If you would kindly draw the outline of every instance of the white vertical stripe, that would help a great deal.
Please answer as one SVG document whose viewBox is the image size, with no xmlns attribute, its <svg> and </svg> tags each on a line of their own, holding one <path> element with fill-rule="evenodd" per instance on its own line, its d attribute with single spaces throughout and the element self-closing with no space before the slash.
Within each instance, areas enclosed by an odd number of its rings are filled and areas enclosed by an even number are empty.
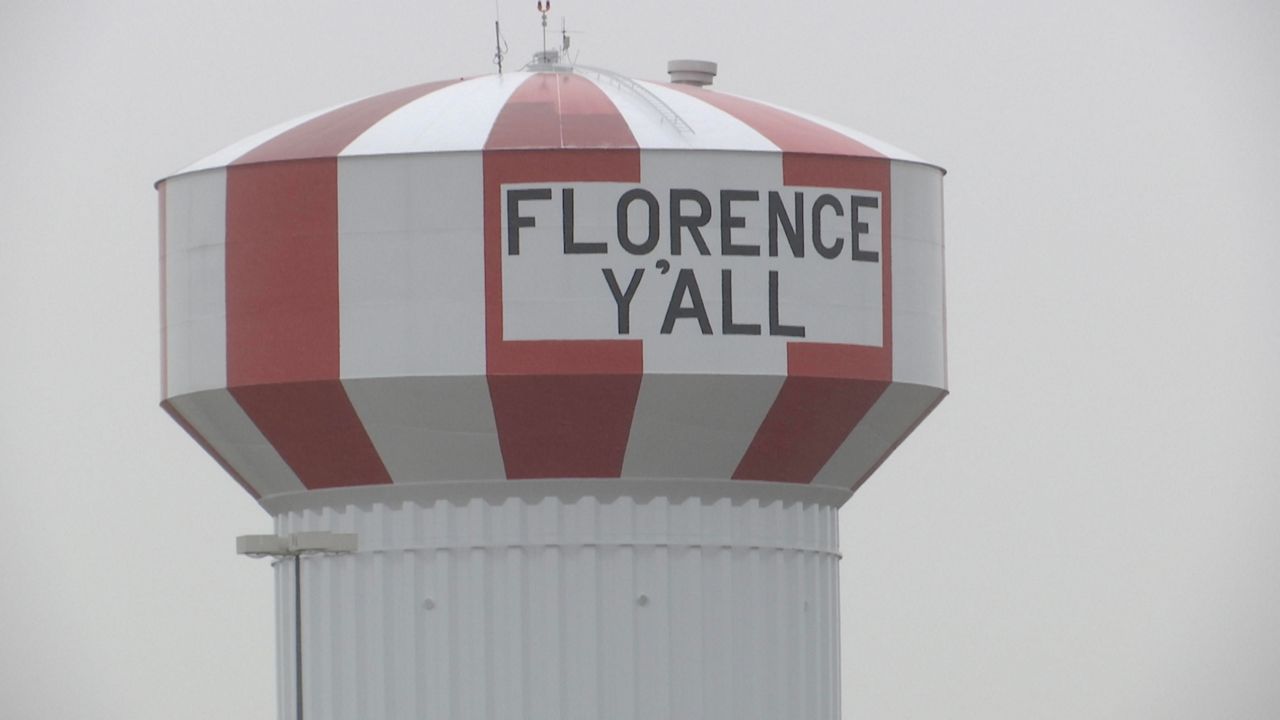
<svg viewBox="0 0 1280 720">
<path fill-rule="evenodd" d="M 923 414 L 946 391 L 932 387 L 894 382 L 890 384 L 814 479 L 813 484 L 849 489 L 874 467 Z"/>
<path fill-rule="evenodd" d="M 384 117 L 359 136 L 340 153 L 345 156 L 430 152 L 471 151 L 483 148 L 496 119 L 512 94 L 532 73 L 518 72 L 480 77 L 447 86 L 409 103 Z"/>
<path fill-rule="evenodd" d="M 480 153 L 345 159 L 339 162 L 339 265 L 342 372 L 349 397 L 394 482 L 505 478 L 485 373 L 484 317 L 483 196 Z"/>
<path fill-rule="evenodd" d="M 225 386 L 226 378 L 225 228 L 226 210 L 226 170 L 215 170 L 169 179 L 166 183 L 165 199 L 166 233 L 166 327 L 169 395 L 173 396 Z"/>
<path fill-rule="evenodd" d="M 343 381 L 345 390 L 368 435 L 394 483 L 406 483 L 458 480 L 500 480 L 506 477 L 486 378 L 482 375 L 466 377 L 394 377 Z"/>
<path fill-rule="evenodd" d="M 339 161 L 339 271 L 342 377 L 349 378 L 419 375 L 483 375 L 485 371 L 485 323 L 482 155 L 477 153 L 350 158 Z"/>
<path fill-rule="evenodd" d="M 914 163 L 892 162 L 890 197 L 892 220 L 892 263 L 893 381 L 812 482 L 816 484 L 849 488 L 875 466 L 932 404 L 946 392 L 942 222 L 942 170 Z"/>
<path fill-rule="evenodd" d="M 187 421 L 264 499 L 273 495 L 301 491 L 305 489 L 301 482 L 226 389 L 217 389 L 170 398 L 174 407 Z"/>
<path fill-rule="evenodd" d="M 891 166 L 892 259 L 893 381 L 946 388 L 945 353 L 942 193 L 942 171 L 923 165 L 894 162 Z"/>
<path fill-rule="evenodd" d="M 785 377 L 778 375 L 719 376 L 715 375 L 667 375 L 645 374 L 642 379 L 627 446 L 622 476 L 639 478 L 685 477 L 727 480 L 731 478 L 773 403 Z"/>
</svg>

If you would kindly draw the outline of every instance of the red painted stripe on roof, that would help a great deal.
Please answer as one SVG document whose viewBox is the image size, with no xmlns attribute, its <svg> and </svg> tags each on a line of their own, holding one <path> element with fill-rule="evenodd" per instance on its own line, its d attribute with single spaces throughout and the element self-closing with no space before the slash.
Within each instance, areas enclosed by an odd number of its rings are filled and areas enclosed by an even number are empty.
<svg viewBox="0 0 1280 720">
<path fill-rule="evenodd" d="M 337 158 L 231 166 L 227 171 L 226 299 L 227 309 L 227 384 L 233 396 L 307 488 L 391 481 L 340 382 Z"/>
<path fill-rule="evenodd" d="M 559 80 L 560 121 L 562 132 L 562 148 L 637 148 L 638 144 L 625 120 L 610 99 L 591 81 L 584 77 L 561 73 Z"/>
<path fill-rule="evenodd" d="M 167 311 L 167 203 L 166 182 L 157 183 L 159 210 L 159 278 L 160 312 L 160 359 L 161 381 L 161 399 L 168 398 Z"/>
<path fill-rule="evenodd" d="M 619 148 L 638 148 L 637 142 L 617 108 L 595 84 L 586 78 L 565 73 L 539 73 L 525 80 L 512 95 L 498 116 L 485 145 L 486 150 L 526 149 Z"/>
<path fill-rule="evenodd" d="M 830 128 L 784 110 L 750 100 L 696 87 L 673 83 L 665 86 L 694 97 L 736 118 L 758 132 L 786 153 L 808 153 L 879 158 L 884 156 L 870 147 Z"/>
<path fill-rule="evenodd" d="M 888 386 L 888 382 L 804 377 L 788 377 L 733 476 L 734 480 L 755 480 L 800 483 L 810 483 Z"/>
<path fill-rule="evenodd" d="M 391 483 L 391 479 L 339 379 L 313 382 L 271 384 L 228 388 L 232 395 L 281 457 L 308 489 Z"/>
<path fill-rule="evenodd" d="M 261 496 L 226 459 L 194 427 L 167 399 L 160 403 L 163 410 L 208 454 L 238 483 L 251 495 L 257 500 Z"/>
<path fill-rule="evenodd" d="M 501 186 L 508 183 L 607 181 L 639 182 L 640 156 L 632 133 L 603 92 L 586 80 L 541 73 L 524 82 L 499 114 L 484 152 L 484 182 L 486 325 L 488 381 L 506 473 L 509 478 L 616 477 L 620 475 L 643 370 L 642 347 L 640 341 L 505 341 L 503 329 Z M 571 149 L 554 152 L 514 148 L 554 148 L 613 147 L 617 150 Z"/>
<path fill-rule="evenodd" d="M 499 113 L 484 146 L 488 150 L 539 148 L 561 148 L 560 123 L 558 113 L 558 87 L 554 75 L 542 73 L 527 77 L 512 94 Z"/>
<path fill-rule="evenodd" d="M 359 136 L 390 113 L 419 98 L 461 80 L 449 80 L 421 84 L 393 91 L 351 103 L 313 118 L 261 144 L 234 161 L 232 165 L 313 158 L 334 157 Z"/>
</svg>

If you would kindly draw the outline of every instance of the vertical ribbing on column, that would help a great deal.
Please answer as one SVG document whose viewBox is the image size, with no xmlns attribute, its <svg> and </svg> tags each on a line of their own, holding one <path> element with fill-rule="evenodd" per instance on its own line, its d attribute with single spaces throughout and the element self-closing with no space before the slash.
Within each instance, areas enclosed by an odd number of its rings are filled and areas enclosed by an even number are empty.
<svg viewBox="0 0 1280 720">
<path fill-rule="evenodd" d="M 303 576 L 307 718 L 420 719 L 517 717 L 540 720 L 610 717 L 624 720 L 656 717 L 833 719 L 839 716 L 839 692 L 836 518 L 834 506 L 775 498 L 764 501 L 698 497 L 641 499 L 545 496 L 535 499 L 440 498 L 424 502 L 373 503 L 287 513 L 277 520 L 279 533 L 323 530 L 357 533 L 360 549 L 350 556 L 310 556 Z M 283 579 L 287 570 L 277 570 L 281 645 L 291 644 L 289 589 Z M 291 718 L 292 658 L 281 652 L 281 718 Z"/>
</svg>

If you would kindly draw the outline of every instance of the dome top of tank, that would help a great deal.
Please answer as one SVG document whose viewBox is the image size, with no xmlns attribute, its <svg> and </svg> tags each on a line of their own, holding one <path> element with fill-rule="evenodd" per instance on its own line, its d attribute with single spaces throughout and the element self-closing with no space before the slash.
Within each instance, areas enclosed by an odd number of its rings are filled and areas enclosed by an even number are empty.
<svg viewBox="0 0 1280 720">
<path fill-rule="evenodd" d="M 227 166 L 289 160 L 467 151 L 567 149 L 714 150 L 799 153 L 876 158 L 930 164 L 912 154 L 850 128 L 805 113 L 687 83 L 636 80 L 599 68 L 537 63 L 522 71 L 429 82 L 379 94 L 290 120 L 228 146 L 173 174 L 178 175 Z"/>
</svg>

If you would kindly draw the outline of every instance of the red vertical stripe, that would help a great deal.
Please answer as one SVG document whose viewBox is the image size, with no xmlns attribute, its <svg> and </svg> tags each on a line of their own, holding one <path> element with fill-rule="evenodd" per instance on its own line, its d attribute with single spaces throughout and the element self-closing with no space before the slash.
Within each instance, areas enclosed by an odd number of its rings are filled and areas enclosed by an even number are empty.
<svg viewBox="0 0 1280 720">
<path fill-rule="evenodd" d="M 238 403 L 306 487 L 310 489 L 390 483 L 390 478 L 340 381 L 336 380 L 232 387 L 230 391 Z"/>
<path fill-rule="evenodd" d="M 391 479 L 340 382 L 340 353 L 337 155 L 357 137 L 388 114 L 414 100 L 457 81 L 447 81 L 410 87 L 356 102 L 307 121 L 244 154 L 227 169 L 227 368 L 229 392 L 307 488 L 386 483 Z"/>
<path fill-rule="evenodd" d="M 228 167 L 226 271 L 227 334 L 227 381 L 230 392 L 274 448 L 308 488 L 391 481 L 340 384 L 337 207 L 337 159 L 316 160 Z"/>
<path fill-rule="evenodd" d="M 869 190 L 879 192 L 881 221 L 882 343 L 879 347 L 805 342 L 788 343 L 788 377 L 734 474 L 735 479 L 810 483 L 879 397 L 892 378 L 891 246 L 889 161 L 870 147 L 817 123 L 753 101 L 680 85 L 670 86 L 685 92 L 739 119 L 778 146 L 783 151 L 783 180 L 786 185 Z"/>
<path fill-rule="evenodd" d="M 338 379 L 340 373 L 337 205 L 337 159 L 323 159 L 228 167 L 226 272 L 227 332 L 227 373 L 230 392 L 265 437 L 308 488 L 391 482 L 389 476 Z"/>
<path fill-rule="evenodd" d="M 868 381 L 796 376 L 792 375 L 786 379 L 775 401 L 734 474 L 734 479 L 810 483 L 884 391 L 888 383 Z"/>
<path fill-rule="evenodd" d="M 339 342 L 337 201 L 337 159 L 229 167 L 227 171 L 227 241 L 226 245 L 227 371 L 229 386 L 331 379 L 339 376 Z"/>
<path fill-rule="evenodd" d="M 509 478 L 577 477 L 619 477 L 643 369 L 640 341 L 506 341 L 503 332 L 501 191 L 506 183 L 610 181 L 639 182 L 640 162 L 636 141 L 614 106 L 596 86 L 582 77 L 541 73 L 524 82 L 498 116 L 485 147 L 484 172 L 486 326 L 489 385 L 506 472 Z M 558 149 L 554 153 L 524 148 Z"/>
</svg>

